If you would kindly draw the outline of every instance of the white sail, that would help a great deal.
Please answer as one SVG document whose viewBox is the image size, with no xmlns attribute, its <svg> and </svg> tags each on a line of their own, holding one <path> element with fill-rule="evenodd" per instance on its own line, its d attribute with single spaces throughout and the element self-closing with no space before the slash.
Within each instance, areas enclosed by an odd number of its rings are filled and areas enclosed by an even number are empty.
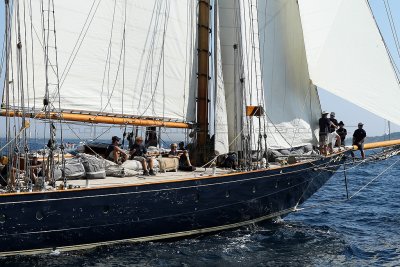
<svg viewBox="0 0 400 267">
<path fill-rule="evenodd" d="M 61 109 L 131 115 L 149 117 L 168 118 L 183 121 L 194 121 L 196 69 L 195 63 L 196 51 L 196 28 L 197 4 L 193 1 L 182 0 L 110 1 L 80 1 L 76 0 L 62 1 L 56 0 L 54 5 L 60 87 Z M 22 51 L 24 76 L 25 107 L 42 109 L 46 85 L 46 76 L 44 54 L 43 34 L 49 37 L 48 53 L 50 62 L 48 75 L 51 101 L 54 108 L 58 109 L 57 80 L 55 73 L 54 26 L 51 11 L 49 16 L 45 9 L 43 14 L 40 0 L 25 1 L 21 1 L 14 5 L 12 46 L 16 48 L 18 24 L 20 29 L 23 47 Z M 17 54 L 14 48 L 12 60 L 13 73 L 17 73 Z M 15 89 L 19 77 L 13 75 L 13 84 Z M 14 103 L 16 107 L 22 103 Z"/>
<path fill-rule="evenodd" d="M 225 92 L 221 58 L 221 48 L 219 34 L 219 18 L 217 15 L 217 25 L 214 30 L 215 34 L 214 36 L 216 44 L 216 50 L 214 54 L 217 58 L 215 67 L 217 76 L 216 78 L 215 99 L 215 150 L 220 154 L 224 154 L 229 152 L 228 127 L 227 120 L 227 116 L 225 96 Z"/>
<path fill-rule="evenodd" d="M 238 151 L 243 149 L 243 142 L 253 150 L 263 150 L 262 146 L 263 142 L 258 143 L 259 133 L 264 136 L 262 124 L 264 117 L 260 120 L 256 117 L 246 117 L 245 106 L 259 106 L 264 107 L 259 48 L 256 0 L 252 0 L 248 2 L 227 0 L 219 0 L 220 19 L 221 23 L 220 27 L 222 63 L 228 119 L 228 130 L 229 134 L 230 150 Z"/>
<path fill-rule="evenodd" d="M 260 38 L 261 56 L 263 70 L 262 75 L 265 92 L 266 109 L 268 116 L 268 145 L 272 148 L 289 148 L 309 144 L 315 144 L 317 140 L 316 134 L 318 119 L 322 113 L 316 88 L 310 80 L 298 6 L 295 0 L 271 0 L 269 1 L 259 1 L 258 8 L 258 14 Z"/>
<path fill-rule="evenodd" d="M 390 121 L 400 125 L 400 107 L 398 103 L 400 96 L 399 82 L 394 70 L 386 48 L 367 1 L 363 0 L 299 0 L 300 10 L 310 74 L 314 83 L 320 87 Z"/>
<path fill-rule="evenodd" d="M 236 151 L 241 150 L 242 130 L 244 111 L 242 104 L 242 86 L 240 82 L 240 58 L 238 46 L 240 41 L 239 39 L 240 27 L 239 21 L 240 19 L 240 15 L 238 15 L 239 5 L 238 0 L 218 0 L 218 10 L 220 25 L 220 37 L 222 66 L 227 110 L 228 134 L 230 147 L 228 148 L 232 151 Z"/>
</svg>

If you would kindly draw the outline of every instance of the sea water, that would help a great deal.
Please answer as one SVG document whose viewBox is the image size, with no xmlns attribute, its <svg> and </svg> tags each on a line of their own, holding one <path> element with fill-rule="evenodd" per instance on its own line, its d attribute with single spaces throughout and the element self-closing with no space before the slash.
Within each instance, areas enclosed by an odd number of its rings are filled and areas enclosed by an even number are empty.
<svg viewBox="0 0 400 267">
<path fill-rule="evenodd" d="M 346 192 L 343 172 L 336 173 L 325 186 L 304 204 L 299 211 L 273 223 L 255 225 L 209 235 L 170 241 L 152 242 L 107 246 L 82 251 L 54 253 L 42 255 L 9 257 L 0 259 L 0 266 L 148 266 L 318 266 L 400 266 L 400 155 L 387 160 L 361 164 L 356 168 L 347 170 L 349 195 L 351 196 L 369 182 L 371 182 L 366 188 L 346 202 Z M 391 168 L 376 179 L 377 175 L 390 167 Z"/>
</svg>

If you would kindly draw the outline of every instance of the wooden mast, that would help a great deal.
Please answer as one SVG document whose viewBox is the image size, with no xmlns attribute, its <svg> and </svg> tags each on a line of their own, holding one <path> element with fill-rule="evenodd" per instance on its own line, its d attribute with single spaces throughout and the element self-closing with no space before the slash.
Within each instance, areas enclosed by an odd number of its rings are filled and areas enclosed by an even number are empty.
<svg viewBox="0 0 400 267">
<path fill-rule="evenodd" d="M 209 41 L 210 27 L 209 23 L 210 11 L 210 0 L 199 0 L 198 37 L 198 87 L 197 110 L 197 142 L 196 146 L 197 160 L 198 165 L 206 162 L 207 156 L 207 151 L 208 119 L 208 106 L 209 102 L 208 95 L 209 67 Z"/>
</svg>

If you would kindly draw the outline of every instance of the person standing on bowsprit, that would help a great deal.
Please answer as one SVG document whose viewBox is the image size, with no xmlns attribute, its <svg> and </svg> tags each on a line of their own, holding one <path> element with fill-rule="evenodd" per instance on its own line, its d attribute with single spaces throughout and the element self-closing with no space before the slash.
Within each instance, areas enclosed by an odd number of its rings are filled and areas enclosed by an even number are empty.
<svg viewBox="0 0 400 267">
<path fill-rule="evenodd" d="M 339 127 L 340 128 L 336 130 L 336 132 L 340 137 L 341 141 L 341 145 L 344 146 L 345 146 L 345 139 L 347 135 L 347 131 L 344 127 L 344 125 L 343 121 L 340 121 L 338 125 Z M 339 144 L 338 145 L 339 147 Z"/>
<path fill-rule="evenodd" d="M 362 159 L 365 159 L 364 144 L 365 139 L 366 135 L 366 131 L 363 128 L 363 123 L 359 122 L 361 123 L 358 123 L 358 129 L 355 130 L 353 135 L 353 139 L 352 146 L 357 145 L 358 149 L 361 153 Z M 351 150 L 351 154 L 354 159 L 354 154 Z"/>
<path fill-rule="evenodd" d="M 330 130 L 330 128 L 332 125 L 333 124 L 327 116 L 328 116 L 329 112 L 323 111 L 322 114 L 321 118 L 319 120 L 319 145 L 320 153 L 324 155 L 326 155 L 328 154 L 327 147 L 327 143 Z"/>
<path fill-rule="evenodd" d="M 333 148 L 337 142 L 339 149 L 340 151 L 341 141 L 340 137 L 336 132 L 337 127 L 338 129 L 338 122 L 335 117 L 335 112 L 332 112 L 331 111 L 329 121 L 330 119 L 331 123 L 329 130 L 328 141 L 328 149 L 330 153 L 333 153 Z"/>
</svg>

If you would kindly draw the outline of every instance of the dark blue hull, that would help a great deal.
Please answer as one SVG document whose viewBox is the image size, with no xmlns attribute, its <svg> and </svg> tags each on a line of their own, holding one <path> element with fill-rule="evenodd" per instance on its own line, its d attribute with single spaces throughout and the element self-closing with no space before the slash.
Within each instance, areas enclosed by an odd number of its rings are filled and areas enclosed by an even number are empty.
<svg viewBox="0 0 400 267">
<path fill-rule="evenodd" d="M 217 177 L 205 177 L 182 181 L 143 185 L 71 190 L 37 193 L 24 193 L 0 196 L 0 255 L 45 252 L 56 248 L 62 250 L 75 249 L 124 241 L 142 241 L 162 239 L 222 230 L 249 224 L 287 214 L 317 191 L 332 175 L 344 160 L 343 154 L 332 158 L 323 159 L 312 162 L 290 166 L 280 169 L 231 174 Z"/>
</svg>

